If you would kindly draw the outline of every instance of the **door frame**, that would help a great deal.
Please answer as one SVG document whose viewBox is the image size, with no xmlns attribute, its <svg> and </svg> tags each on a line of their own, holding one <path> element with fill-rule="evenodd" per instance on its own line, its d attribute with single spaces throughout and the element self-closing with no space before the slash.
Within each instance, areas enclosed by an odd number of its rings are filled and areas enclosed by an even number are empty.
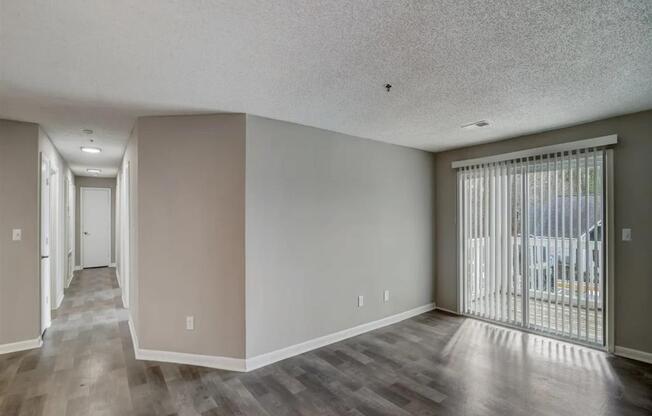
<svg viewBox="0 0 652 416">
<path fill-rule="evenodd" d="M 40 308 L 40 336 L 51 326 L 51 313 L 52 299 L 50 299 L 52 282 L 51 269 L 51 262 L 52 252 L 51 245 L 52 237 L 50 233 L 52 229 L 51 222 L 52 217 L 51 178 L 50 174 L 51 168 L 51 163 L 44 153 L 40 151 L 39 158 L 39 186 L 38 199 L 39 203 L 38 228 L 38 234 L 39 248 L 38 253 Z M 45 202 L 49 205 L 47 226 L 48 230 L 47 237 L 47 243 L 44 239 L 43 231 L 45 227 L 44 222 L 44 206 Z M 44 273 L 43 260 L 46 256 L 49 259 L 48 264 L 48 274 Z M 44 180 L 47 187 L 47 201 L 45 201 L 44 188 L 43 190 Z"/>
<path fill-rule="evenodd" d="M 80 224 L 78 232 L 79 232 L 80 246 L 80 264 L 83 270 L 84 266 L 84 240 L 82 235 L 84 226 L 84 200 L 85 190 L 98 190 L 108 192 L 109 215 L 108 238 L 109 240 L 107 245 L 108 249 L 107 258 L 107 266 L 111 266 L 111 225 L 112 199 L 111 188 L 105 187 L 80 187 Z"/>
<path fill-rule="evenodd" d="M 51 310 L 56 310 L 60 305 L 59 301 L 63 301 L 63 282 L 61 289 L 62 295 L 59 299 L 59 283 L 64 281 L 61 272 L 62 262 L 64 257 L 62 255 L 65 250 L 60 246 L 61 226 L 60 193 L 61 195 L 60 178 L 61 173 L 54 164 L 50 164 L 49 181 L 50 213 L 50 245 L 49 249 L 50 267 L 50 306 Z"/>
<path fill-rule="evenodd" d="M 604 216 L 606 222 L 604 239 L 606 246 L 604 250 L 605 254 L 603 259 L 606 263 L 604 267 L 606 282 L 603 282 L 606 294 L 605 341 L 605 346 L 608 353 L 615 353 L 615 327 L 614 323 L 615 309 L 615 224 L 614 163 L 614 149 L 605 149 L 605 168 L 603 169 L 605 193 Z"/>
</svg>

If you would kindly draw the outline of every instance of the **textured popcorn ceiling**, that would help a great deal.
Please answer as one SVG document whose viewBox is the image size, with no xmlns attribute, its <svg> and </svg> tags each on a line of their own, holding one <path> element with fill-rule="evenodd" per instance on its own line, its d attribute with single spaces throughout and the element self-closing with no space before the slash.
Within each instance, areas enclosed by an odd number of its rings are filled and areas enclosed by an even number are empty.
<svg viewBox="0 0 652 416">
<path fill-rule="evenodd" d="M 116 167 L 136 116 L 198 112 L 245 112 L 417 148 L 438 151 L 652 108 L 652 1 L 401 1 L 231 0 L 227 1 L 99 0 L 36 1 L 32 0 L 1 0 L 0 63 L 2 72 L 0 110 L 1 117 L 39 122 L 79 173 L 89 166 Z M 79 131 L 84 128 L 95 129 L 94 137 L 106 150 L 93 160 L 79 152 L 79 146 L 89 138 Z M 491 121 L 491 127 L 475 130 L 461 130 L 460 125 L 483 119 Z M 394 86 L 388 94 L 382 86 L 388 82 Z"/>
</svg>

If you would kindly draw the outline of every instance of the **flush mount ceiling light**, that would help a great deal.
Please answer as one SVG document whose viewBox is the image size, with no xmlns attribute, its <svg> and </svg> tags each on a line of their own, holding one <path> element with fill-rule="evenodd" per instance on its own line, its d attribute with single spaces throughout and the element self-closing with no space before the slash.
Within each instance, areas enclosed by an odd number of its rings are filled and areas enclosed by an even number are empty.
<svg viewBox="0 0 652 416">
<path fill-rule="evenodd" d="M 102 150 L 100 148 L 96 147 L 83 146 L 80 148 L 82 152 L 89 153 L 100 153 Z"/>
<path fill-rule="evenodd" d="M 87 169 L 87 172 L 97 174 L 101 173 L 102 171 L 101 169 L 91 168 Z"/>
<path fill-rule="evenodd" d="M 475 122 L 460 126 L 462 127 L 460 128 L 469 129 L 474 129 L 479 128 L 486 127 L 490 125 L 488 121 L 486 120 L 481 120 Z"/>
<path fill-rule="evenodd" d="M 81 131 L 86 134 L 93 134 L 94 131 L 91 129 L 82 129 Z"/>
</svg>

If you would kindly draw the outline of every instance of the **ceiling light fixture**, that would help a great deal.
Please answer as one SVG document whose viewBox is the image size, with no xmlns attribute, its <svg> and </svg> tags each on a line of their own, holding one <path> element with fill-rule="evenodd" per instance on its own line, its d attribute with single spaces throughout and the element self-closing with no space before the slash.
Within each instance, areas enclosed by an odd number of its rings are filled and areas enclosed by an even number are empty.
<svg viewBox="0 0 652 416">
<path fill-rule="evenodd" d="M 103 150 L 97 147 L 93 147 L 83 146 L 80 148 L 82 152 L 91 153 L 99 153 Z"/>
<path fill-rule="evenodd" d="M 94 131 L 91 129 L 82 129 L 81 131 L 86 134 L 93 134 Z"/>
<path fill-rule="evenodd" d="M 88 171 L 86 172 L 91 173 L 98 174 L 102 172 L 102 171 L 103 170 L 94 168 L 90 168 L 86 170 Z"/>
<path fill-rule="evenodd" d="M 472 129 L 486 127 L 490 125 L 490 123 L 486 120 L 481 120 L 475 122 L 460 126 L 462 127 L 460 128 L 468 129 Z"/>
</svg>

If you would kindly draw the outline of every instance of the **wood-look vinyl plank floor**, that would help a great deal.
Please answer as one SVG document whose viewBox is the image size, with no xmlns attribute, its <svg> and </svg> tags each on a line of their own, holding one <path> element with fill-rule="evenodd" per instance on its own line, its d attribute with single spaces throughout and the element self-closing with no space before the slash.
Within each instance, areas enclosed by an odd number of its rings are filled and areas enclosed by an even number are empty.
<svg viewBox="0 0 652 416">
<path fill-rule="evenodd" d="M 127 312 L 123 309 L 114 268 L 77 271 L 60 309 L 55 312 L 52 327 L 46 332 L 42 349 L 0 355 L 0 416 L 48 415 L 193 416 L 225 415 L 306 416 L 516 415 L 540 416 L 579 415 L 652 415 L 652 366 L 566 343 L 440 312 L 432 312 L 247 373 L 238 373 L 191 366 L 135 360 L 127 320 Z"/>
</svg>

